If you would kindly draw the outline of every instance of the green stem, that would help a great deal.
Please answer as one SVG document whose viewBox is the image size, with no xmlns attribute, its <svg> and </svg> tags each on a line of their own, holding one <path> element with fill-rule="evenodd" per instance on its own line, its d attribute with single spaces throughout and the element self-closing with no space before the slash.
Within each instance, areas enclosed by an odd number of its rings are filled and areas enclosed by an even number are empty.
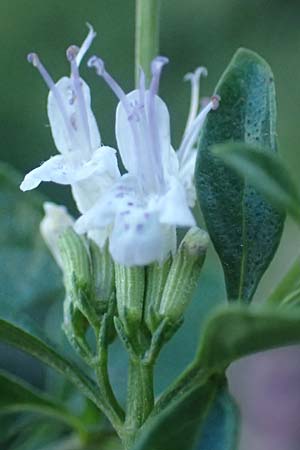
<svg viewBox="0 0 300 450">
<path fill-rule="evenodd" d="M 140 69 L 144 70 L 146 77 L 146 81 L 149 81 L 150 77 L 150 64 L 153 58 L 158 55 L 159 45 L 159 22 L 160 0 L 136 0 L 136 26 L 135 49 L 135 81 L 138 86 Z"/>
<path fill-rule="evenodd" d="M 269 297 L 266 303 L 268 305 L 277 305 L 281 303 L 284 299 L 300 282 L 300 258 L 297 258 L 279 283 Z"/>
<path fill-rule="evenodd" d="M 127 410 L 124 431 L 124 444 L 126 449 L 130 448 L 135 439 L 137 431 L 145 422 L 153 408 L 154 403 L 153 380 L 153 365 L 146 365 L 140 359 L 130 360 L 129 366 L 128 379 Z"/>
<path fill-rule="evenodd" d="M 115 396 L 110 381 L 108 371 L 108 321 L 109 319 L 107 314 L 105 314 L 102 319 L 101 325 L 97 339 L 97 357 L 95 363 L 96 372 L 100 394 L 105 405 L 105 414 L 119 435 L 121 434 L 122 426 L 123 428 L 124 413 Z"/>
</svg>

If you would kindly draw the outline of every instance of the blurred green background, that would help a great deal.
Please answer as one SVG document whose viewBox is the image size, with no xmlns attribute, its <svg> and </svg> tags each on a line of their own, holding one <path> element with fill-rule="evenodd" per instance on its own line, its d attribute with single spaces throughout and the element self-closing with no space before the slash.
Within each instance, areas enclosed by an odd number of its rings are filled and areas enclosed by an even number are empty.
<svg viewBox="0 0 300 450">
<path fill-rule="evenodd" d="M 134 0 L 89 0 L 85 2 L 77 0 L 1 0 L 0 14 L 1 62 L 0 105 L 1 159 L 25 173 L 56 152 L 51 136 L 46 110 L 47 89 L 37 72 L 26 61 L 27 52 L 36 51 L 55 80 L 68 73 L 69 69 L 65 56 L 65 49 L 71 44 L 80 44 L 88 31 L 84 25 L 88 21 L 93 25 L 98 34 L 91 51 L 104 59 L 108 69 L 120 82 L 126 91 L 133 87 L 134 61 Z M 300 185 L 298 173 L 300 161 L 298 146 L 300 98 L 300 2 L 295 0 L 184 0 L 162 0 L 161 23 L 161 54 L 168 56 L 171 62 L 164 71 L 161 88 L 161 94 L 168 104 L 171 116 L 173 146 L 177 146 L 184 128 L 189 102 L 189 85 L 182 82 L 184 74 L 201 65 L 207 66 L 209 75 L 202 83 L 203 96 L 212 94 L 215 85 L 236 49 L 241 46 L 247 47 L 261 54 L 270 64 L 274 72 L 277 89 L 278 111 L 278 130 L 281 153 L 288 162 L 292 173 Z M 103 143 L 115 146 L 114 129 L 114 112 L 117 102 L 104 83 L 86 68 L 83 63 L 81 73 L 91 87 L 94 112 L 99 122 Z M 288 221 L 278 254 L 258 290 L 257 299 L 262 299 L 286 269 L 290 260 L 299 253 L 300 239 L 293 224 Z M 198 321 L 190 311 L 186 321 L 189 328 L 185 328 L 185 339 L 190 341 L 190 353 L 179 349 L 182 337 L 175 338 L 178 351 L 177 357 L 186 364 L 195 345 Z M 67 187 L 43 184 L 39 190 L 58 203 L 66 204 L 74 211 L 74 206 Z M 217 258 L 211 250 L 206 277 L 206 286 L 217 290 L 216 299 L 211 291 L 207 301 L 222 300 L 222 277 L 218 269 L 218 277 L 210 278 Z M 166 380 L 172 375 L 174 354 L 167 350 L 163 368 L 166 372 Z M 239 384 L 239 376 L 235 375 L 235 383 Z M 39 374 L 33 380 L 39 383 Z M 121 369 L 119 379 L 123 377 Z"/>
</svg>

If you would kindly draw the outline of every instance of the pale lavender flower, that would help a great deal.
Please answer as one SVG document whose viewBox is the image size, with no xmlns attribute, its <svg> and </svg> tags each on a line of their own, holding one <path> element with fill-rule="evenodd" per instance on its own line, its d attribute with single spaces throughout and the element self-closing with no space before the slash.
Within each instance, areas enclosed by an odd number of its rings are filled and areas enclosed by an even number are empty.
<svg viewBox="0 0 300 450">
<path fill-rule="evenodd" d="M 71 77 L 63 77 L 56 83 L 52 80 L 36 53 L 29 54 L 28 59 L 39 71 L 50 90 L 48 98 L 48 113 L 53 139 L 60 154 L 53 156 L 39 167 L 33 170 L 26 175 L 20 187 L 24 191 L 36 188 L 43 180 L 71 186 L 73 195 L 80 212 L 85 213 L 112 184 L 120 176 L 114 149 L 101 145 L 100 135 L 94 115 L 91 108 L 91 100 L 89 87 L 79 75 L 79 66 L 83 57 L 89 48 L 96 34 L 90 25 L 89 32 L 81 47 L 72 46 L 68 48 L 67 55 L 71 68 Z M 106 238 L 106 234 L 100 240 L 100 244 Z"/>
<path fill-rule="evenodd" d="M 89 59 L 89 66 L 95 68 L 98 75 L 102 76 L 119 99 L 116 115 L 116 137 L 122 161 L 127 171 L 109 192 L 105 195 L 86 213 L 75 223 L 75 228 L 80 234 L 91 230 L 111 228 L 110 241 L 110 251 L 115 261 L 125 265 L 145 265 L 155 261 L 162 261 L 172 252 L 176 251 L 176 227 L 190 227 L 196 224 L 190 208 L 194 205 L 195 197 L 191 191 L 195 159 L 194 146 L 205 118 L 209 111 L 217 108 L 219 99 L 215 95 L 200 113 L 198 113 L 198 83 L 200 75 L 200 70 L 192 77 L 193 92 L 190 112 L 186 130 L 178 152 L 175 152 L 171 145 L 169 112 L 165 104 L 158 94 L 161 70 L 168 61 L 165 57 L 157 57 L 151 62 L 152 79 L 148 90 L 145 85 L 145 77 L 142 71 L 139 88 L 126 95 L 122 89 L 106 70 L 103 61 L 96 57 Z"/>
</svg>

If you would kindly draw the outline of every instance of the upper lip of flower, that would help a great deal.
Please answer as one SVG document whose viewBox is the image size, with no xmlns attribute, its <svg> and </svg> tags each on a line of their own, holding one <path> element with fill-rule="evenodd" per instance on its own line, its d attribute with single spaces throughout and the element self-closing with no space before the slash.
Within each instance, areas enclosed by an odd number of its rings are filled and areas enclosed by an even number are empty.
<svg viewBox="0 0 300 450">
<path fill-rule="evenodd" d="M 71 71 L 70 77 L 63 77 L 56 84 L 43 65 L 36 53 L 30 53 L 27 60 L 36 67 L 50 90 L 48 100 L 48 113 L 53 137 L 59 151 L 68 156 L 76 151 L 80 153 L 81 159 L 88 160 L 94 150 L 100 146 L 100 135 L 92 112 L 90 106 L 90 98 L 89 89 L 85 82 L 80 78 L 79 71 L 79 66 L 83 57 L 89 48 L 96 35 L 92 27 L 88 23 L 89 32 L 81 47 L 72 45 L 67 49 L 66 54 L 67 58 L 70 63 Z M 74 161 L 76 164 L 76 158 L 74 157 Z"/>
<path fill-rule="evenodd" d="M 71 67 L 71 77 L 64 77 L 55 83 L 41 62 L 37 54 L 31 52 L 28 56 L 28 61 L 34 65 L 39 71 L 50 90 L 48 98 L 48 114 L 52 133 L 56 146 L 62 155 L 56 155 L 28 174 L 20 186 L 22 190 L 34 189 L 42 181 L 52 181 L 63 184 L 72 184 L 91 176 L 94 171 L 103 171 L 103 163 L 97 152 L 101 145 L 100 134 L 90 104 L 91 102 L 89 88 L 79 74 L 79 66 L 82 59 L 89 48 L 96 34 L 89 24 L 89 33 L 80 48 L 73 45 L 68 48 L 66 53 Z M 111 159 L 115 158 L 114 149 L 109 149 Z M 108 161 L 102 146 L 101 150 L 103 159 Z"/>
</svg>

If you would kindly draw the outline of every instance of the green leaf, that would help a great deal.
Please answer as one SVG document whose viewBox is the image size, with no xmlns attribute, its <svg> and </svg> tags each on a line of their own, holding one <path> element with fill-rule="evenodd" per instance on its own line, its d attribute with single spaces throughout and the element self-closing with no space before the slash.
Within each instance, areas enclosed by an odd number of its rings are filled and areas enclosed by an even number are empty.
<svg viewBox="0 0 300 450">
<path fill-rule="evenodd" d="M 39 233 L 39 225 L 43 215 L 42 204 L 47 199 L 35 192 L 22 193 L 19 188 L 21 176 L 7 164 L 0 163 L 0 259 L 1 263 L 0 280 L 0 298 L 9 300 L 13 308 L 21 310 L 28 308 L 32 304 L 39 302 L 39 308 L 54 298 L 62 293 L 62 280 L 61 273 L 45 245 Z"/>
<path fill-rule="evenodd" d="M 210 371 L 221 372 L 225 370 L 230 363 L 242 357 L 258 352 L 278 347 L 296 344 L 300 344 L 300 308 L 274 310 L 266 307 L 262 308 L 250 307 L 231 306 L 215 312 L 213 316 L 208 320 L 204 330 L 200 349 L 196 358 L 195 366 L 205 368 Z"/>
<path fill-rule="evenodd" d="M 246 302 L 250 301 L 262 276 L 270 263 L 278 246 L 282 232 L 284 216 L 276 211 L 248 182 L 242 179 L 211 152 L 212 146 L 229 141 L 237 141 L 257 145 L 272 153 L 276 153 L 276 114 L 274 80 L 271 70 L 265 61 L 256 54 L 243 48 L 236 53 L 217 86 L 215 92 L 222 97 L 219 108 L 209 114 L 201 137 L 195 175 L 198 196 L 209 233 L 221 261 L 224 270 L 227 293 L 229 300 L 242 299 Z"/>
<path fill-rule="evenodd" d="M 85 433 L 85 429 L 82 424 L 80 419 L 69 412 L 63 405 L 59 404 L 56 400 L 32 387 L 28 384 L 14 376 L 1 370 L 0 373 L 0 412 L 20 412 L 25 411 L 36 412 L 50 416 L 64 422 L 81 433 Z"/>
<path fill-rule="evenodd" d="M 7 447 L 8 450 L 41 450 L 45 446 L 58 439 L 62 434 L 64 430 L 57 422 L 49 420 L 49 418 L 47 422 L 42 422 L 36 419 L 34 423 L 26 429 L 22 431 L 12 443 L 12 445 Z"/>
<path fill-rule="evenodd" d="M 201 433 L 201 438 L 195 449 L 196 450 L 237 450 L 238 441 L 238 433 L 239 417 L 237 408 L 233 400 L 228 391 L 226 386 L 219 391 L 211 406 L 203 426 Z"/>
<path fill-rule="evenodd" d="M 218 389 L 218 380 L 204 376 L 203 380 L 195 382 L 172 401 L 154 417 L 149 419 L 141 430 L 140 434 L 132 450 L 164 450 L 168 449 L 177 450 L 190 450 L 195 448 L 200 431 L 210 406 L 213 401 Z"/>
<path fill-rule="evenodd" d="M 10 305 L 5 305 L 2 301 L 0 315 L 0 340 L 16 347 L 34 356 L 63 375 L 73 383 L 86 397 L 90 398 L 93 402 L 99 406 L 99 395 L 95 383 L 86 375 L 82 371 L 77 365 L 64 356 L 63 351 L 59 350 L 57 346 L 53 345 L 38 327 L 28 319 L 26 320 L 24 314 L 20 317 L 19 314 L 17 319 L 14 314 L 10 309 Z"/>
<path fill-rule="evenodd" d="M 213 149 L 213 153 L 220 157 L 227 165 L 235 170 L 250 183 L 274 205 L 278 209 L 283 212 L 288 212 L 299 224 L 300 220 L 300 192 L 290 173 L 284 162 L 275 155 L 254 146 L 241 143 L 229 143 L 217 146 Z"/>
</svg>

